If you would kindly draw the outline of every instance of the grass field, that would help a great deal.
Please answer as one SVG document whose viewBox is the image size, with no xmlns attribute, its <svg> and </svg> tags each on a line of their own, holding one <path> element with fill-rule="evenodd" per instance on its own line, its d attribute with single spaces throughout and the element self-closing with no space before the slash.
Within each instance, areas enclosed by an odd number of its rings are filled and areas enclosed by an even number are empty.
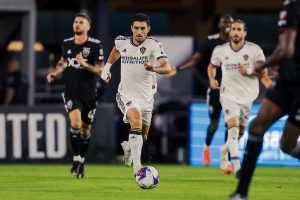
<svg viewBox="0 0 300 200">
<path fill-rule="evenodd" d="M 98 199 L 109 200 L 113 199 L 122 200 L 149 200 L 147 199 L 156 200 L 162 199 L 167 200 L 181 199 L 188 200 L 215 200 L 228 199 L 228 195 L 233 191 L 236 185 L 235 177 L 221 174 L 218 168 L 204 168 L 175 165 L 154 165 L 158 170 L 160 174 L 160 182 L 158 186 L 151 190 L 145 190 L 141 189 L 136 185 L 133 177 L 131 168 L 127 168 L 121 165 L 86 165 L 86 179 L 78 180 L 69 174 L 69 165 L 49 164 L 0 164 L 0 200 L 33 200 L 38 199 L 44 200 L 48 199 L 55 200 L 59 199 L 68 200 L 94 200 Z M 258 167 L 251 188 L 249 198 L 252 200 L 300 200 L 300 168 L 266 167 Z"/>
</svg>

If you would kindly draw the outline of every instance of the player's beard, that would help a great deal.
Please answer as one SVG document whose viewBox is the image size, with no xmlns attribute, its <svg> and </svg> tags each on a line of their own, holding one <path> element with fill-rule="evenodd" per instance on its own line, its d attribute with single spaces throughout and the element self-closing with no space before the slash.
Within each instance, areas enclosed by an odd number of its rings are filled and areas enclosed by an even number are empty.
<svg viewBox="0 0 300 200">
<path fill-rule="evenodd" d="M 74 34 L 78 36 L 80 36 L 85 32 L 81 31 L 74 31 Z"/>
</svg>

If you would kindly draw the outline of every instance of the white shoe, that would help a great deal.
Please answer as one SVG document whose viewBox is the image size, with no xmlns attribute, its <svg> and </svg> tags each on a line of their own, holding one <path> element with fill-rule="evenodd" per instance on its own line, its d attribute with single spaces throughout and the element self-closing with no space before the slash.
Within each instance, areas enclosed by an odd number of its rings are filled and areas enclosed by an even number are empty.
<svg viewBox="0 0 300 200">
<path fill-rule="evenodd" d="M 123 141 L 121 144 L 122 148 L 124 152 L 123 161 L 126 166 L 130 167 L 132 164 L 133 159 L 132 159 L 130 147 L 128 141 Z"/>
<path fill-rule="evenodd" d="M 227 168 L 228 162 L 228 149 L 226 145 L 222 145 L 220 148 L 220 167 L 223 171 L 224 170 Z"/>
<path fill-rule="evenodd" d="M 239 194 L 235 194 L 231 196 L 229 200 L 247 200 L 247 197 L 243 196 Z"/>
</svg>

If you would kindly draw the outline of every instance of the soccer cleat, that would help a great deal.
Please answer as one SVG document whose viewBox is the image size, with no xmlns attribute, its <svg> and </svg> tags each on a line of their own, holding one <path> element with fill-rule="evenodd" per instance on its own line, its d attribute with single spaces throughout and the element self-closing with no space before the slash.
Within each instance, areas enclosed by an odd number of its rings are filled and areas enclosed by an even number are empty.
<svg viewBox="0 0 300 200">
<path fill-rule="evenodd" d="M 203 152 L 203 165 L 207 167 L 208 166 L 210 165 L 210 148 L 207 146 L 205 146 Z"/>
<path fill-rule="evenodd" d="M 228 174 L 228 175 L 232 174 L 234 170 L 231 164 L 228 162 L 227 165 L 228 166 L 224 169 L 222 169 L 223 174 Z"/>
<path fill-rule="evenodd" d="M 241 194 L 236 193 L 232 195 L 231 195 L 229 200 L 247 200 L 247 197 L 246 196 L 242 196 Z"/>
<path fill-rule="evenodd" d="M 85 173 L 84 164 L 85 163 L 80 163 L 77 169 L 77 175 L 76 175 L 78 179 L 80 179 L 84 178 Z"/>
<path fill-rule="evenodd" d="M 121 144 L 122 148 L 124 152 L 123 161 L 125 165 L 129 167 L 130 166 L 132 165 L 132 161 L 133 161 L 131 154 L 130 147 L 128 141 L 123 141 Z"/>
<path fill-rule="evenodd" d="M 137 167 L 134 171 L 134 177 L 139 176 L 140 176 L 144 173 L 145 173 L 146 168 L 145 168 L 141 166 L 139 167 Z"/>
<path fill-rule="evenodd" d="M 72 167 L 71 168 L 70 173 L 75 176 L 76 174 L 77 176 L 77 169 L 80 163 L 79 161 L 73 161 Z"/>
<path fill-rule="evenodd" d="M 235 175 L 236 179 L 240 179 L 240 169 L 238 169 L 235 173 Z"/>
</svg>

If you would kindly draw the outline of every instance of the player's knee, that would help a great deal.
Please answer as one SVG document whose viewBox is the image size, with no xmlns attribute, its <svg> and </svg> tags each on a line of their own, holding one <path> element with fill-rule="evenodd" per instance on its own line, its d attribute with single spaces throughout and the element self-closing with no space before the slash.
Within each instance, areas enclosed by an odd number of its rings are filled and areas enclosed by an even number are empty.
<svg viewBox="0 0 300 200">
<path fill-rule="evenodd" d="M 250 125 L 250 132 L 258 134 L 263 133 L 265 132 L 266 128 L 266 127 L 263 122 L 264 121 L 256 118 L 255 118 Z"/>
<path fill-rule="evenodd" d="M 130 121 L 131 128 L 140 128 L 141 130 L 142 126 L 142 121 L 140 117 L 134 117 L 136 118 L 132 118 Z"/>
<path fill-rule="evenodd" d="M 91 128 L 89 127 L 82 127 L 81 131 L 81 135 L 84 137 L 86 137 L 90 136 L 91 132 Z"/>
<path fill-rule="evenodd" d="M 293 151 L 293 147 L 287 143 L 283 140 L 279 141 L 282 142 L 280 144 L 280 148 L 284 153 L 289 154 Z"/>
<path fill-rule="evenodd" d="M 78 120 L 74 121 L 76 120 L 72 121 L 71 122 L 71 126 L 76 129 L 81 129 L 82 124 L 81 121 Z"/>
</svg>

